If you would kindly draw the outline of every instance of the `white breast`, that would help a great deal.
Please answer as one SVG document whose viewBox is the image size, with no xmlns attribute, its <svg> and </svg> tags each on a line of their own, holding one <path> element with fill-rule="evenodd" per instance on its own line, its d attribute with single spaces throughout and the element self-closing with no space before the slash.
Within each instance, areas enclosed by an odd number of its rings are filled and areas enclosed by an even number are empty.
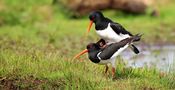
<svg viewBox="0 0 175 90">
<path fill-rule="evenodd" d="M 96 33 L 103 39 L 107 42 L 110 43 L 118 42 L 129 37 L 130 37 L 127 33 L 126 35 L 122 34 L 119 34 L 115 33 L 111 27 L 110 28 L 110 23 L 109 23 L 107 28 L 104 30 L 96 30 Z"/>
<path fill-rule="evenodd" d="M 107 60 L 100 60 L 100 62 L 98 64 L 104 65 L 112 62 L 111 61 L 110 59 Z"/>
</svg>

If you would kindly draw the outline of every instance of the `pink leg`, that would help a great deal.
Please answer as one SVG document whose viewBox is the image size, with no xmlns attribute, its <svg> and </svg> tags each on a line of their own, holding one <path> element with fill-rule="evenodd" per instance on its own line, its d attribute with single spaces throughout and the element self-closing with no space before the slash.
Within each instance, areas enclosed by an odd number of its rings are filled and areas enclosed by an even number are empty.
<svg viewBox="0 0 175 90">
<path fill-rule="evenodd" d="M 106 44 L 101 47 L 104 48 L 107 46 L 107 45 Z"/>
<path fill-rule="evenodd" d="M 115 69 L 116 68 L 112 67 L 112 76 L 114 79 L 115 75 Z"/>
</svg>

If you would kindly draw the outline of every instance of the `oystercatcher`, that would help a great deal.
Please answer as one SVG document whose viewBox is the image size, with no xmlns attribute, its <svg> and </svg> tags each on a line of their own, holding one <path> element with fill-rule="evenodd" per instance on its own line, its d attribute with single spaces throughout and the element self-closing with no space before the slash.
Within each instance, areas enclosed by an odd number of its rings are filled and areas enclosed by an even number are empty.
<svg viewBox="0 0 175 90">
<path fill-rule="evenodd" d="M 116 67 L 115 63 L 116 57 L 124 50 L 133 42 L 139 41 L 141 37 L 140 33 L 139 35 L 138 33 L 137 35 L 130 37 L 120 41 L 121 42 L 113 43 L 112 44 L 105 46 L 103 49 L 103 45 L 105 45 L 105 41 L 102 39 L 96 43 L 91 43 L 87 45 L 87 49 L 84 50 L 75 56 L 74 59 L 79 57 L 85 53 L 88 52 L 88 58 L 93 62 L 98 64 L 102 64 L 106 65 L 106 67 L 105 74 L 108 70 L 108 65 L 106 64 L 110 63 L 112 66 L 112 76 L 115 77 L 114 75 L 115 73 L 115 65 Z"/>
<path fill-rule="evenodd" d="M 90 23 L 88 29 L 88 31 L 89 33 L 93 23 L 95 23 L 95 25 L 96 33 L 103 39 L 107 42 L 107 44 L 115 43 L 116 42 L 120 42 L 120 41 L 129 37 L 134 36 L 131 33 L 126 30 L 123 26 L 118 23 L 114 22 L 111 20 L 105 17 L 104 16 L 100 11 L 95 11 L 89 14 L 91 15 L 89 15 Z M 132 44 L 130 44 L 131 49 L 137 54 L 139 53 L 139 50 Z"/>
</svg>

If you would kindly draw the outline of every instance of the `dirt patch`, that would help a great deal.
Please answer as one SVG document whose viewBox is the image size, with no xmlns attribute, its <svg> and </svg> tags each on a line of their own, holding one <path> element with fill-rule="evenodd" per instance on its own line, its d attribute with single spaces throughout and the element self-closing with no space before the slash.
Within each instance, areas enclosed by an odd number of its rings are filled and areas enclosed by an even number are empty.
<svg viewBox="0 0 175 90">
<path fill-rule="evenodd" d="M 3 90 L 16 90 L 23 89 L 27 90 L 32 89 L 30 90 L 35 89 L 36 89 L 41 85 L 44 83 L 46 83 L 47 80 L 40 80 L 31 76 L 31 77 L 26 78 L 24 79 L 12 78 L 0 77 L 0 89 Z"/>
<path fill-rule="evenodd" d="M 120 10 L 131 13 L 138 14 L 144 14 L 146 12 L 146 8 L 151 5 L 152 2 L 153 4 L 153 0 L 53 0 L 53 4 L 54 3 L 58 2 L 59 4 L 65 8 L 66 8 L 72 12 L 73 10 L 74 15 L 77 16 L 81 16 L 85 15 L 90 12 L 96 10 L 112 9 L 116 10 Z"/>
<path fill-rule="evenodd" d="M 22 77 L 16 77 L 14 78 L 13 76 L 5 77 L 0 77 L 0 90 L 38 90 L 49 89 L 47 90 L 51 89 L 50 90 L 54 89 L 63 90 L 65 85 L 66 85 L 65 80 L 64 78 L 60 78 L 52 80 L 52 79 L 45 78 L 41 79 L 35 77 L 31 75 L 32 76 Z"/>
</svg>

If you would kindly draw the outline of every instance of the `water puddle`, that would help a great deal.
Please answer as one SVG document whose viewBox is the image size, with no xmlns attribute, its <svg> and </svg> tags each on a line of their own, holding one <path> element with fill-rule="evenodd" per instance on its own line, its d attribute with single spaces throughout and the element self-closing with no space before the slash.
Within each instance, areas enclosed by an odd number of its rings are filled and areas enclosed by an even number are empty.
<svg viewBox="0 0 175 90">
<path fill-rule="evenodd" d="M 121 55 L 121 57 L 125 60 L 123 61 L 127 62 L 127 66 L 136 67 L 145 67 L 143 66 L 150 67 L 154 67 L 162 71 L 166 72 L 170 72 L 175 71 L 175 45 L 155 45 L 151 46 L 150 44 L 150 46 L 146 45 L 141 45 L 143 46 L 136 46 L 139 48 L 140 52 L 138 55 L 134 54 L 130 49 L 125 50 Z"/>
</svg>

